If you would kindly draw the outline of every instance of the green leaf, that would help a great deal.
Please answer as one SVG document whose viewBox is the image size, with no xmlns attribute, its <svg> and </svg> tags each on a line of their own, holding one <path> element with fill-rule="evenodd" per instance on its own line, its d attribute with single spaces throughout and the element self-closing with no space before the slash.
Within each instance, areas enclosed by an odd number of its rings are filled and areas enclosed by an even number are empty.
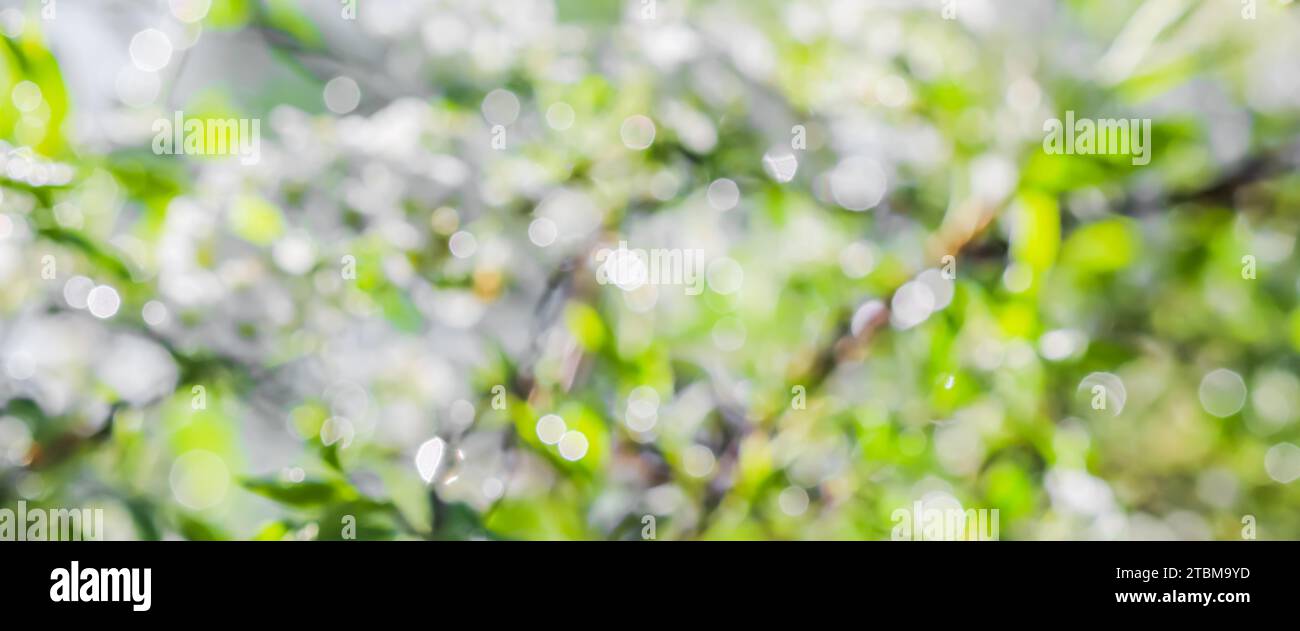
<svg viewBox="0 0 1300 631">
<path fill-rule="evenodd" d="M 277 520 L 268 523 L 261 528 L 251 539 L 258 541 L 278 541 L 282 539 L 298 526 L 293 522 L 288 520 Z"/>
<path fill-rule="evenodd" d="M 333 469 L 340 472 L 343 471 L 339 458 L 339 452 L 340 442 L 336 442 L 328 445 L 321 443 L 319 450 L 322 460 Z"/>
<path fill-rule="evenodd" d="M 589 352 L 596 352 L 602 348 L 608 336 L 607 330 L 598 312 L 590 306 L 582 303 L 572 302 L 565 309 L 565 321 L 570 331 L 581 345 Z"/>
<path fill-rule="evenodd" d="M 322 37 L 316 26 L 307 18 L 297 0 L 266 0 L 266 12 L 267 22 L 272 26 L 281 30 L 297 39 L 303 44 L 310 47 L 319 47 L 322 43 Z"/>
<path fill-rule="evenodd" d="M 229 536 L 216 527 L 188 514 L 181 514 L 177 516 L 179 533 L 186 539 L 194 541 L 213 541 L 228 540 Z"/>
<path fill-rule="evenodd" d="M 1111 219 L 1090 224 L 1077 229 L 1065 242 L 1062 253 L 1062 263 L 1073 270 L 1086 273 L 1099 273 L 1112 272 L 1128 266 L 1134 258 L 1138 245 L 1138 238 L 1135 227 L 1130 220 L 1123 219 Z"/>
<path fill-rule="evenodd" d="M 295 483 L 287 482 L 272 478 L 242 479 L 241 484 L 249 491 L 287 505 L 299 507 L 317 506 L 331 503 L 355 500 L 360 496 L 354 489 L 342 482 L 313 479 Z"/>
<path fill-rule="evenodd" d="M 251 195 L 245 195 L 238 197 L 230 209 L 229 220 L 230 228 L 237 235 L 249 242 L 263 246 L 271 245 L 284 231 L 284 223 L 280 211 L 275 205 L 260 197 Z"/>
<path fill-rule="evenodd" d="M 575 0 L 557 0 L 556 5 L 557 21 L 567 23 L 582 22 L 594 25 L 612 25 L 617 23 L 621 17 L 622 3 L 609 1 Z"/>
<path fill-rule="evenodd" d="M 218 29 L 234 29 L 244 26 L 250 18 L 253 11 L 252 0 L 212 0 L 211 6 L 203 24 Z"/>
</svg>

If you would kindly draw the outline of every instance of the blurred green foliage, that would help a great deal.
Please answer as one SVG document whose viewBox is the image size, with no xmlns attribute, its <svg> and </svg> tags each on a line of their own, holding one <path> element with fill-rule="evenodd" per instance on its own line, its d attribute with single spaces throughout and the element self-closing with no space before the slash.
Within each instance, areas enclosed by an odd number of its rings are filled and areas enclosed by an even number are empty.
<svg viewBox="0 0 1300 631">
<path fill-rule="evenodd" d="M 1 176 L 0 349 L 6 363 L 0 427 L 0 504 L 89 505 L 110 510 L 110 537 L 309 539 L 363 538 L 639 539 L 651 514 L 658 539 L 888 539 L 892 512 L 923 498 L 1000 511 L 1002 538 L 1242 538 L 1243 517 L 1257 520 L 1260 538 L 1298 537 L 1300 290 L 1295 239 L 1300 213 L 1297 11 L 1263 2 L 1261 20 L 1240 20 L 1233 2 L 967 2 L 953 21 L 932 6 L 821 2 L 665 2 L 648 21 L 637 2 L 360 3 L 356 22 L 296 0 L 214 0 L 202 20 L 172 32 L 198 34 L 193 47 L 174 50 L 155 99 L 130 107 L 69 78 L 119 74 L 113 57 L 80 50 L 72 18 L 43 21 L 33 4 L 0 45 L 0 96 L 40 88 L 34 109 L 6 96 L 0 110 L 7 169 Z M 738 263 L 743 289 L 681 296 L 675 286 L 630 293 L 595 281 L 590 252 L 623 240 L 645 247 L 700 247 Z M 228 157 L 154 155 L 142 128 L 179 110 L 196 119 L 259 118 L 263 161 L 245 169 Z M 1042 151 L 1042 122 L 1071 110 L 1090 116 L 1152 118 L 1152 164 L 1134 167 L 1127 156 L 1050 155 Z M 888 186 L 878 207 L 855 213 L 837 205 L 834 172 L 864 154 L 882 166 Z M 72 274 L 114 287 L 122 306 L 111 318 L 94 318 L 68 299 Z M 503 151 L 494 151 L 486 97 L 503 88 L 522 105 Z M 902 325 L 899 292 L 923 279 L 930 301 L 950 290 L 950 302 Z M 773 176 L 764 155 L 782 155 L 797 124 L 809 137 L 791 182 Z M 336 76 L 354 79 L 362 93 L 356 111 L 334 113 L 322 93 Z M 656 121 L 655 143 L 641 152 L 620 141 L 621 125 L 638 113 Z M 576 460 L 537 428 L 552 413 L 586 445 Z M 711 207 L 706 190 L 719 177 L 735 181 L 743 199 L 730 211 Z M 631 428 L 628 412 L 652 390 L 657 423 L 649 433 Z M 429 481 L 418 475 L 420 446 L 436 437 L 445 444 Z M 556 244 L 541 247 L 529 231 L 540 216 L 559 224 Z M 1095 409 L 1094 372 L 1123 384 Z M 476 237 L 476 254 L 455 256 L 449 243 L 462 230 Z M 69 181 L 35 180 L 24 169 L 70 167 Z M 166 384 L 163 393 L 130 394 L 134 375 Z M 573 127 L 546 124 L 555 103 L 573 108 Z M 1220 368 L 1242 379 L 1239 391 L 1207 377 Z M 151 300 L 165 307 L 165 324 L 148 323 Z M 956 281 L 935 280 L 950 254 Z M 42 276 L 45 255 L 59 264 L 55 278 Z"/>
</svg>

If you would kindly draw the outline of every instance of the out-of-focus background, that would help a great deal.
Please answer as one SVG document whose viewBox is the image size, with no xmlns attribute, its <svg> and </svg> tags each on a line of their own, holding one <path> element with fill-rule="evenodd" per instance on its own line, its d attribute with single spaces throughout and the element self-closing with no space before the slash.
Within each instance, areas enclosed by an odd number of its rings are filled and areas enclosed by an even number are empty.
<svg viewBox="0 0 1300 631">
<path fill-rule="evenodd" d="M 1295 242 L 1300 216 L 1300 10 L 1277 0 L 948 0 L 447 0 L 2 0 L 0 25 L 0 506 L 103 508 L 107 538 L 890 539 L 895 511 L 920 506 L 998 511 L 1000 539 L 1260 539 L 1300 537 L 1300 278 Z M 1150 164 L 1135 166 L 1127 155 L 1057 155 L 1044 150 L 1045 121 L 1076 117 L 1150 120 Z M 157 137 L 175 121 L 241 121 L 255 134 L 256 155 L 203 155 Z M 664 253 L 684 282 L 601 267 L 618 246 Z"/>
</svg>

